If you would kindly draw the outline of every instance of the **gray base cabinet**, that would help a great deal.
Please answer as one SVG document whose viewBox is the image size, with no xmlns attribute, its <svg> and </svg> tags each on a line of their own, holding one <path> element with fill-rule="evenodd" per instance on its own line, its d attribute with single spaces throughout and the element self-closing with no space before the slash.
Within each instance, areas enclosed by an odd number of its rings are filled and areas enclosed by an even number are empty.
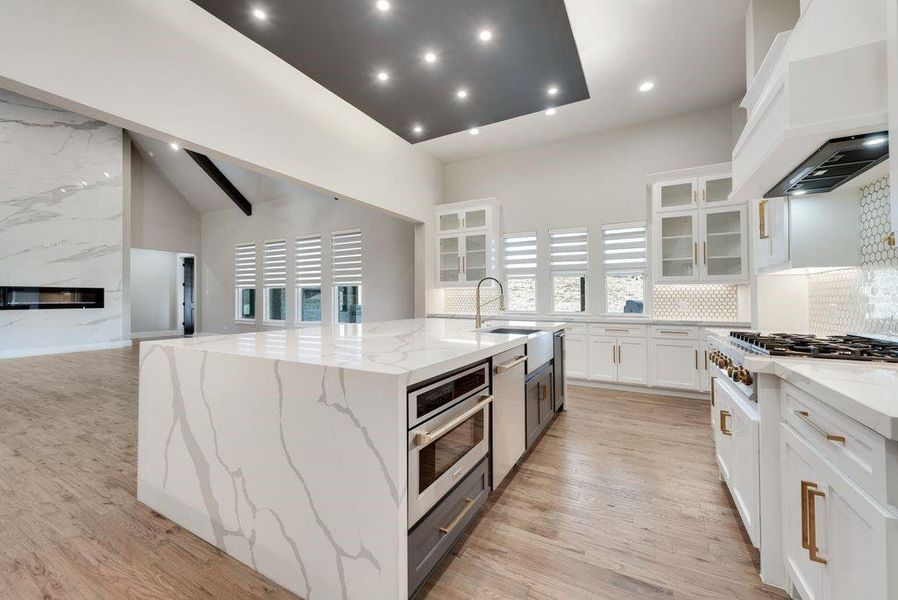
<svg viewBox="0 0 898 600">
<path fill-rule="evenodd" d="M 526 417 L 527 447 L 530 448 L 551 421 L 554 414 L 554 381 L 553 365 L 550 363 L 530 376 L 526 384 Z"/>
<path fill-rule="evenodd" d="M 409 532 L 408 543 L 408 583 L 409 597 L 414 593 L 471 522 L 488 497 L 489 491 L 489 455 L 444 498 Z"/>
</svg>

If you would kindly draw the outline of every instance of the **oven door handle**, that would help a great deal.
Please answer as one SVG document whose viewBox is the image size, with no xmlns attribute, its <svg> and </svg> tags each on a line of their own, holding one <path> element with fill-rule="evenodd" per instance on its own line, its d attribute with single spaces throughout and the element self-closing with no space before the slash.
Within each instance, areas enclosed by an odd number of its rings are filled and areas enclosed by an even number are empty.
<svg viewBox="0 0 898 600">
<path fill-rule="evenodd" d="M 493 401 L 494 395 L 485 395 L 481 397 L 480 402 L 460 415 L 441 426 L 429 432 L 417 432 L 414 437 L 414 444 L 419 447 L 425 446 L 433 442 L 447 434 L 457 426 L 478 412 L 482 410 Z"/>
</svg>

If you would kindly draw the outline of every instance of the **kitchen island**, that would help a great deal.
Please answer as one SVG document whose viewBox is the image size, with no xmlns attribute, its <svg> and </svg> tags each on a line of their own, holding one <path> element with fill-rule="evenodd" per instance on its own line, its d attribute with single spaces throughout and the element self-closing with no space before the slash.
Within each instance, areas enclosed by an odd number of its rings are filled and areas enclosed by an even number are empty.
<svg viewBox="0 0 898 600">
<path fill-rule="evenodd" d="M 475 331 L 471 322 L 439 319 L 406 320 L 143 342 L 140 351 L 138 446 L 138 500 L 304 598 L 406 598 L 409 593 L 409 456 L 415 432 L 409 410 L 409 389 L 424 389 L 446 374 L 462 372 L 510 350 L 526 348 L 537 335 L 559 333 L 561 324 L 502 323 L 542 330 L 533 334 Z M 484 406 L 490 399 L 490 377 L 481 387 Z"/>
</svg>

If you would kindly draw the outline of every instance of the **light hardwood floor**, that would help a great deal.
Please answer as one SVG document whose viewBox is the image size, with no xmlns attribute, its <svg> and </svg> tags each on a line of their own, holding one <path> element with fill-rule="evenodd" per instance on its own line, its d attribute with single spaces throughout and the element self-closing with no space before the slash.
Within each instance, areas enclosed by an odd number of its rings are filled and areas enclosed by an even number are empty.
<svg viewBox="0 0 898 600">
<path fill-rule="evenodd" d="M 423 588 L 421 596 L 437 600 L 452 598 L 763 598 L 784 596 L 759 584 L 756 553 L 748 543 L 715 468 L 705 402 L 573 388 L 568 411 L 556 421 L 512 479 L 494 495 L 466 539 Z M 137 348 L 0 361 L 0 598 L 246 598 L 295 596 L 136 501 Z"/>
</svg>

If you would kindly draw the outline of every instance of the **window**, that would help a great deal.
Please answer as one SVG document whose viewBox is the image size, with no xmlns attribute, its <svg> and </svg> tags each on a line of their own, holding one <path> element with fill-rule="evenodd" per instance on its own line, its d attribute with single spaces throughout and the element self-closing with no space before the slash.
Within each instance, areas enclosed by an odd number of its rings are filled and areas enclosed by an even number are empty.
<svg viewBox="0 0 898 600">
<path fill-rule="evenodd" d="M 298 237 L 295 242 L 295 260 L 296 294 L 297 302 L 296 313 L 298 321 L 309 322 L 321 321 L 321 302 L 322 252 L 321 235 Z"/>
<path fill-rule="evenodd" d="M 286 240 L 273 240 L 264 242 L 263 251 L 263 282 L 265 293 L 264 299 L 265 311 L 265 322 L 282 322 L 286 320 L 286 273 L 287 269 L 286 248 Z"/>
<path fill-rule="evenodd" d="M 235 246 L 235 274 L 234 278 L 235 292 L 235 319 L 243 321 L 255 320 L 256 253 L 256 245 L 252 243 L 246 243 Z"/>
<path fill-rule="evenodd" d="M 602 226 L 602 253 L 605 278 L 605 303 L 604 312 L 609 313 L 627 313 L 640 314 L 644 312 L 646 281 L 647 249 L 647 233 L 645 221 Z"/>
<path fill-rule="evenodd" d="M 517 312 L 536 312 L 536 280 L 538 248 L 536 232 L 521 233 L 505 234 L 504 239 L 504 262 L 506 285 L 507 310 Z"/>
<path fill-rule="evenodd" d="M 557 229 L 550 230 L 550 261 L 552 292 L 552 312 L 586 312 L 586 281 L 588 269 L 588 231 L 584 226 L 579 228 Z"/>
<path fill-rule="evenodd" d="M 332 237 L 333 249 L 333 276 L 335 291 L 335 314 L 337 323 L 360 323 L 362 319 L 361 286 L 362 280 L 362 242 L 360 229 L 341 232 L 335 232 Z"/>
</svg>

